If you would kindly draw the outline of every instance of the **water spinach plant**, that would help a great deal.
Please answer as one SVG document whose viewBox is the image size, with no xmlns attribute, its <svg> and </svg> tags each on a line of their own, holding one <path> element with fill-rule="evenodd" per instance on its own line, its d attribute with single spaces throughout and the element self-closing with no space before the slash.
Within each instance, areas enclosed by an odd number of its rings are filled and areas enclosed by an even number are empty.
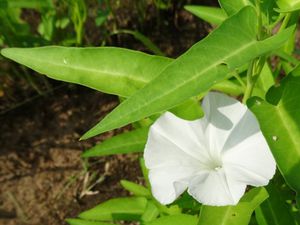
<svg viewBox="0 0 300 225">
<path fill-rule="evenodd" d="M 82 156 L 86 158 L 145 151 L 140 160 L 141 167 L 145 178 L 145 186 L 124 180 L 120 182 L 124 188 L 132 193 L 131 197 L 111 199 L 66 221 L 72 225 L 108 225 L 118 221 L 136 221 L 145 225 L 226 225 L 242 225 L 247 224 L 270 225 L 300 225 L 299 207 L 300 203 L 300 69 L 295 42 L 300 4 L 300 0 L 219 0 L 220 7 L 194 6 L 185 6 L 186 10 L 211 23 L 215 28 L 207 37 L 195 44 L 187 51 L 176 59 L 146 54 L 138 51 L 112 47 L 100 47 L 78 48 L 51 46 L 35 48 L 8 48 L 1 51 L 2 55 L 51 78 L 82 85 L 106 93 L 116 95 L 125 100 L 109 114 L 80 138 L 84 140 L 111 130 L 132 124 L 132 130 L 113 137 L 85 151 Z M 278 168 L 275 174 L 275 164 Z"/>
</svg>

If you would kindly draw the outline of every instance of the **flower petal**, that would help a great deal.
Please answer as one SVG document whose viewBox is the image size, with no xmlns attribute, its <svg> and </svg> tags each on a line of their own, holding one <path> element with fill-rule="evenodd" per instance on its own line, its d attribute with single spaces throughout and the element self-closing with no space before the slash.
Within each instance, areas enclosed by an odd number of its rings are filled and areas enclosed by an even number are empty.
<svg viewBox="0 0 300 225">
<path fill-rule="evenodd" d="M 205 124 L 205 133 L 206 137 L 209 142 L 209 149 L 212 155 L 220 157 L 221 152 L 229 136 L 234 128 L 243 117 L 247 111 L 247 107 L 235 99 L 220 93 L 211 92 L 204 98 L 202 106 L 205 113 L 205 118 L 204 116 Z"/>
<path fill-rule="evenodd" d="M 198 161 L 203 162 L 207 161 L 208 156 L 206 150 L 207 148 L 204 141 L 202 141 L 204 137 L 201 127 L 201 120 L 187 121 L 179 118 L 172 114 L 173 113 L 166 112 L 151 126 L 148 137 L 144 152 L 146 167 L 150 169 L 163 165 L 170 164 L 172 165 L 180 163 L 181 164 L 187 161 L 188 166 L 191 160 L 199 164 Z"/>
<path fill-rule="evenodd" d="M 223 164 L 227 174 L 232 178 L 240 182 L 254 186 L 262 186 L 267 185 L 270 179 L 274 176 L 276 168 L 276 163 L 266 142 L 264 137 L 260 131 L 254 134 L 225 152 L 223 156 Z"/>
<path fill-rule="evenodd" d="M 151 184 L 152 195 L 162 204 L 169 204 L 173 202 L 180 195 L 187 189 L 188 184 L 188 180 L 192 177 L 195 172 L 193 168 L 178 166 L 170 166 L 168 167 L 164 167 L 152 169 L 149 172 L 149 180 Z"/>
<path fill-rule="evenodd" d="M 261 131 L 257 120 L 253 113 L 249 110 L 247 109 L 240 119 L 233 128 L 229 134 L 225 143 L 222 149 L 223 153 L 229 149 L 233 148 L 236 145 L 242 142 L 249 137 Z"/>
<path fill-rule="evenodd" d="M 245 184 L 235 181 L 231 179 L 225 173 L 224 169 L 220 169 L 217 171 L 213 171 L 200 173 L 191 180 L 188 191 L 190 195 L 191 195 L 198 201 L 205 205 L 218 206 L 232 205 L 236 205 L 245 192 L 246 186 Z"/>
<path fill-rule="evenodd" d="M 149 176 L 153 194 L 158 201 L 164 204 L 172 203 L 187 187 L 188 180 L 197 172 L 204 167 L 205 158 L 207 158 L 206 152 L 200 149 L 204 148 L 198 138 L 201 134 L 201 124 L 199 127 L 199 121 L 194 121 L 192 122 L 183 120 L 170 113 L 164 113 L 151 127 L 149 133 L 148 138 L 144 152 L 145 163 L 147 168 L 150 169 Z M 198 126 L 199 131 L 198 134 L 194 133 Z"/>
</svg>

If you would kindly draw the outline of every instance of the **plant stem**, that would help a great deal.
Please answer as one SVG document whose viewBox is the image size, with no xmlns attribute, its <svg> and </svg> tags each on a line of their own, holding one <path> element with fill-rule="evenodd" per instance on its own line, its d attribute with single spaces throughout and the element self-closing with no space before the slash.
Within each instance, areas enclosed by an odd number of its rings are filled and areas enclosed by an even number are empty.
<svg viewBox="0 0 300 225">
<path fill-rule="evenodd" d="M 276 20 L 276 21 L 269 25 L 268 29 L 270 30 L 268 31 L 272 31 L 284 17 L 284 13 L 280 13 L 280 14 Z"/>
<path fill-rule="evenodd" d="M 262 18 L 260 4 L 260 0 L 256 0 L 256 6 L 258 18 L 257 34 L 257 39 L 260 40 L 262 39 L 263 30 L 262 27 L 263 29 L 262 22 Z"/>
<path fill-rule="evenodd" d="M 246 104 L 247 100 L 251 97 L 255 84 L 257 80 L 264 65 L 265 59 L 264 57 L 260 57 L 260 58 L 253 59 L 250 63 L 247 72 L 247 83 L 245 91 L 243 98 L 243 103 Z M 258 16 L 257 39 L 262 41 L 264 32 L 263 34 L 262 18 L 260 4 L 260 0 L 256 0 L 256 7 Z"/>
<path fill-rule="evenodd" d="M 251 61 L 248 68 L 247 73 L 247 83 L 245 91 L 243 98 L 243 103 L 246 104 L 246 102 L 251 95 L 254 87 L 254 84 L 252 79 L 254 67 L 255 61 L 255 59 Z"/>
<path fill-rule="evenodd" d="M 234 75 L 233 75 L 241 85 L 243 88 L 246 88 L 246 84 L 245 83 L 242 79 L 237 71 L 234 71 Z"/>
<path fill-rule="evenodd" d="M 289 22 L 291 17 L 291 13 L 287 13 L 284 18 L 279 30 L 278 33 L 285 29 L 287 26 Z"/>
<path fill-rule="evenodd" d="M 259 77 L 264 66 L 266 61 L 266 57 L 262 56 L 263 57 L 257 58 L 255 59 L 250 62 L 249 67 L 247 73 L 247 84 L 243 99 L 243 103 L 246 104 L 247 100 L 251 97 L 254 87 Z"/>
</svg>

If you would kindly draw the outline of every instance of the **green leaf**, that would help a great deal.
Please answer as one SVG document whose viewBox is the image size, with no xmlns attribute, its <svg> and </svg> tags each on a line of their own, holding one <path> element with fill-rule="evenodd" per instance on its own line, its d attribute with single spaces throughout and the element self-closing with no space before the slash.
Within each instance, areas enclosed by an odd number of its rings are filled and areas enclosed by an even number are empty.
<svg viewBox="0 0 300 225">
<path fill-rule="evenodd" d="M 154 220 L 158 217 L 160 213 L 158 208 L 157 207 L 152 201 L 148 201 L 146 209 L 144 213 L 141 218 L 141 221 L 145 222 L 149 222 Z"/>
<path fill-rule="evenodd" d="M 159 49 L 157 45 L 156 45 L 147 37 L 141 33 L 137 31 L 129 30 L 125 29 L 121 29 L 113 32 L 112 35 L 117 34 L 129 34 L 134 36 L 134 38 L 135 38 L 141 42 L 151 51 L 155 54 L 161 56 L 165 56 L 165 54 Z"/>
<path fill-rule="evenodd" d="M 290 192 L 286 193 L 288 192 L 284 189 L 284 184 L 280 183 L 275 183 L 273 179 L 266 188 L 269 194 L 269 198 L 265 201 L 255 210 L 255 214 L 257 221 L 259 225 L 297 225 L 293 217 L 291 210 L 291 205 L 288 205 L 287 200 L 291 200 Z"/>
<path fill-rule="evenodd" d="M 128 97 L 151 81 L 169 64 L 174 61 L 173 59 L 164 57 L 150 55 L 140 52 L 126 49 L 111 47 L 87 48 L 77 48 L 49 46 L 50 47 L 32 48 L 13 48 L 3 49 L 0 53 L 4 56 L 28 67 L 42 74 L 54 79 L 82 85 L 99 91 L 124 97 Z M 239 91 L 239 87 L 231 85 L 228 90 L 228 83 L 224 83 L 226 90 L 235 92 Z M 223 88 L 223 82 L 215 85 L 215 89 L 218 90 Z"/>
<path fill-rule="evenodd" d="M 204 114 L 199 102 L 197 99 L 192 98 L 187 100 L 178 106 L 174 107 L 169 111 L 173 113 L 177 116 L 183 119 L 188 120 L 195 120 L 201 118 Z"/>
<path fill-rule="evenodd" d="M 268 196 L 267 191 L 263 188 L 254 188 L 245 194 L 240 201 L 236 206 L 225 206 L 221 207 L 211 206 L 202 206 L 198 225 L 248 225 L 250 219 L 253 212 Z"/>
<path fill-rule="evenodd" d="M 299 106 L 300 98 L 300 77 L 289 76 L 282 81 L 280 87 L 272 87 L 268 92 L 266 97 L 267 101 L 263 101 L 262 99 L 255 97 L 252 98 L 247 102 L 248 106 L 256 116 L 260 124 L 261 129 L 271 149 L 280 171 L 291 188 L 299 192 L 300 190 L 300 110 Z"/>
<path fill-rule="evenodd" d="M 146 143 L 149 129 L 148 127 L 144 128 L 141 128 L 131 131 L 126 132 L 112 137 L 95 146 L 90 149 L 86 150 L 81 156 L 85 158 L 90 157 L 101 156 L 119 154 L 124 154 L 136 152 L 142 152 Z"/>
<path fill-rule="evenodd" d="M 299 76 L 300 76 L 300 63 L 299 65 L 295 67 L 293 71 L 291 71 L 291 74 L 296 77 Z"/>
<path fill-rule="evenodd" d="M 273 9 L 277 7 L 276 1 L 272 0 L 262 0 L 264 1 L 260 1 L 260 5 L 262 16 L 263 24 L 268 26 L 269 25 L 273 25 L 274 21 L 275 23 L 278 18 L 279 15 L 280 14 Z"/>
<path fill-rule="evenodd" d="M 246 7 L 239 12 L 225 21 L 207 37 L 193 46 L 184 54 L 175 60 L 170 64 L 153 80 L 144 87 L 118 106 L 115 110 L 85 134 L 81 139 L 86 139 L 96 135 L 128 124 L 149 116 L 169 109 L 192 97 L 209 90 L 215 84 L 225 79 L 230 71 L 242 65 L 252 59 L 282 45 L 287 40 L 295 27 L 291 27 L 275 36 L 263 41 L 257 41 L 256 34 L 257 16 L 254 8 L 250 7 Z M 231 35 L 234 33 L 239 33 L 239 35 Z"/>
<path fill-rule="evenodd" d="M 219 3 L 222 9 L 226 12 L 228 16 L 231 16 L 236 13 L 244 7 L 250 5 L 250 4 L 249 0 L 219 0 Z"/>
<path fill-rule="evenodd" d="M 184 8 L 188 11 L 201 19 L 208 22 L 213 25 L 220 25 L 227 17 L 226 13 L 220 8 L 216 7 L 200 6 L 190 5 L 186 5 Z"/>
<path fill-rule="evenodd" d="M 148 198 L 152 196 L 149 190 L 143 186 L 126 180 L 121 180 L 121 185 L 128 191 L 132 193 L 136 196 L 140 196 Z"/>
<path fill-rule="evenodd" d="M 179 215 L 174 215 L 161 217 L 158 219 L 157 219 L 145 224 L 146 225 L 197 225 L 197 222 L 198 220 L 196 216 L 193 216 L 185 214 L 177 214 Z"/>
<path fill-rule="evenodd" d="M 196 214 L 198 215 L 201 207 L 202 207 L 201 203 L 200 203 L 196 200 L 190 195 L 186 191 L 173 203 L 177 205 L 184 211 L 188 211 L 192 213 L 193 215 Z"/>
<path fill-rule="evenodd" d="M 300 61 L 292 55 L 287 53 L 282 50 L 279 50 L 273 53 L 278 56 L 279 56 L 279 57 L 287 62 L 291 63 L 293 65 L 298 66 L 300 63 Z"/>
<path fill-rule="evenodd" d="M 76 48 L 49 46 L 50 47 L 30 48 L 10 48 L 1 50 L 1 54 L 8 58 L 13 60 L 51 78 L 59 80 L 83 85 L 105 93 L 114 94 L 124 97 L 128 97 L 141 88 L 161 72 L 172 60 L 166 57 L 152 56 L 141 52 L 125 49 L 112 47 Z"/>
<path fill-rule="evenodd" d="M 138 220 L 144 212 L 146 208 L 147 203 L 147 199 L 143 197 L 125 197 L 123 198 L 119 198 L 111 199 L 93 208 L 79 214 L 79 218 L 90 220 L 108 221 L 117 220 L 125 220 L 127 221 Z"/>
<path fill-rule="evenodd" d="M 220 91 L 224 93 L 226 93 L 230 95 L 238 96 L 244 93 L 244 88 L 241 86 L 230 80 L 225 80 L 221 82 L 216 84 L 212 87 L 212 90 Z"/>
<path fill-rule="evenodd" d="M 48 0 L 0 0 L 0 6 L 4 5 L 5 6 L 8 8 L 34 8 L 34 9 L 38 8 L 42 8 L 52 7 L 52 2 Z"/>
<path fill-rule="evenodd" d="M 277 4 L 279 7 L 278 11 L 281 12 L 289 12 L 296 11 L 300 9 L 300 0 L 278 0 L 277 3 Z"/>
<path fill-rule="evenodd" d="M 264 99 L 265 98 L 265 94 L 275 83 L 274 77 L 270 67 L 267 62 L 265 64 L 258 79 L 256 83 L 255 89 L 253 91 L 253 96 L 257 96 Z"/>
<path fill-rule="evenodd" d="M 67 222 L 71 225 L 113 225 L 115 224 L 101 222 L 97 221 L 92 221 L 79 219 L 75 219 L 71 218 L 73 219 L 69 218 L 71 219 L 66 219 L 66 223 Z"/>
</svg>

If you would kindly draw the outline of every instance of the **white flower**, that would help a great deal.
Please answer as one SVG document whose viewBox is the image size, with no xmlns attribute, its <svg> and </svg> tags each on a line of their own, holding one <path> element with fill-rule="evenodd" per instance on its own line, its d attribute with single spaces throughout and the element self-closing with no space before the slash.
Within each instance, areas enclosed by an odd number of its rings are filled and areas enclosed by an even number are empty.
<svg viewBox="0 0 300 225">
<path fill-rule="evenodd" d="M 164 114 L 151 126 L 144 154 L 146 166 L 149 170 L 149 179 L 151 184 L 153 196 L 162 204 L 167 204 L 171 203 L 181 194 L 187 189 L 188 193 L 193 196 L 196 200 L 206 205 L 220 206 L 237 204 L 244 193 L 247 185 L 258 186 L 262 186 L 267 185 L 269 181 L 273 176 L 275 172 L 276 166 L 274 159 L 264 138 L 260 130 L 259 125 L 254 115 L 246 107 L 238 101 L 223 94 L 210 92 L 204 99 L 202 105 L 205 113 L 204 117 L 198 120 L 190 121 L 183 120 L 168 112 Z"/>
</svg>

